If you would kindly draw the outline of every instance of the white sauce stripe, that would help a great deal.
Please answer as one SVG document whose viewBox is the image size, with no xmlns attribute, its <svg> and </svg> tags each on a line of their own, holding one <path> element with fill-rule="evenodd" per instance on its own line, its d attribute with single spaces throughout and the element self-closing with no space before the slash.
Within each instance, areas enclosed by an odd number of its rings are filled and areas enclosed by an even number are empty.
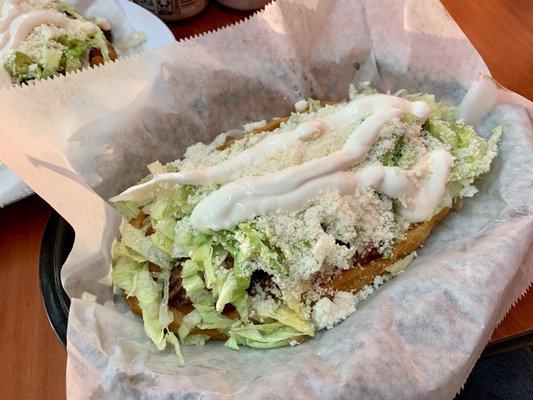
<svg viewBox="0 0 533 400">
<path fill-rule="evenodd" d="M 202 169 L 163 174 L 155 176 L 149 181 L 132 187 L 111 199 L 111 201 L 127 201 L 145 197 L 151 188 L 162 183 L 174 183 L 200 185 L 213 184 L 224 184 L 232 181 L 238 173 L 258 160 L 274 153 L 281 148 L 288 146 L 296 141 L 311 138 L 327 129 L 341 129 L 376 111 L 376 116 L 372 116 L 363 121 L 361 129 L 355 130 L 348 140 L 347 144 L 354 140 L 363 141 L 367 135 L 371 140 L 376 134 L 375 130 L 381 127 L 392 117 L 399 116 L 404 112 L 411 112 L 424 121 L 429 114 L 429 107 L 423 102 L 413 102 L 394 96 L 377 94 L 358 98 L 348 103 L 335 112 L 322 118 L 302 124 L 292 131 L 283 131 L 270 136 L 256 145 L 232 158 L 212 167 Z M 354 162 L 339 159 L 332 162 L 331 167 L 345 168 Z M 332 158 L 340 158 L 338 155 Z"/>
<path fill-rule="evenodd" d="M 413 207 L 401 207 L 399 211 L 402 216 L 408 221 L 413 223 L 426 221 L 435 209 L 440 203 L 445 193 L 446 187 L 454 160 L 453 156 L 448 152 L 444 150 L 438 150 L 429 153 L 424 156 L 419 163 L 419 168 L 422 167 L 417 173 L 428 178 L 422 180 L 416 193 L 410 199 Z"/>
<path fill-rule="evenodd" d="M 344 170 L 360 163 L 378 139 L 385 125 L 407 112 L 413 113 L 424 122 L 430 111 L 428 105 L 423 102 L 412 102 L 398 97 L 386 95 L 373 95 L 359 98 L 345 105 L 333 113 L 303 124 L 292 130 L 272 135 L 255 146 L 220 164 L 204 169 L 156 175 L 148 182 L 134 186 L 111 200 L 133 200 L 153 195 L 154 187 L 163 183 L 200 184 L 227 183 L 205 198 L 196 206 L 191 215 L 191 224 L 199 230 L 217 230 L 228 229 L 243 221 L 258 215 L 299 210 L 307 203 L 328 189 L 335 189 L 344 194 L 368 187 L 393 198 L 403 197 L 407 202 L 407 207 L 400 207 L 399 213 L 410 223 L 423 221 L 430 217 L 442 200 L 454 157 L 444 150 L 433 151 L 425 155 L 413 169 L 408 171 L 379 165 L 365 167 L 351 173 Z M 295 142 L 329 130 L 346 129 L 361 118 L 365 118 L 351 133 L 342 149 L 331 154 L 305 163 L 263 176 L 249 176 L 234 180 L 238 173 L 259 159 Z"/>
<path fill-rule="evenodd" d="M 10 5 L 4 12 L 4 16 L 0 19 L 0 34 L 4 34 L 5 31 L 9 29 L 9 27 L 13 20 L 23 13 L 23 12 L 20 7 L 14 5 Z"/>
<path fill-rule="evenodd" d="M 453 158 L 445 151 L 435 151 L 423 158 L 415 168 L 407 171 L 394 167 L 385 167 L 380 165 L 365 167 L 354 172 L 338 171 L 300 182 L 299 186 L 292 184 L 271 186 L 265 177 L 247 178 L 227 184 L 204 199 L 196 206 L 191 215 L 191 223 L 199 230 L 219 230 L 232 228 L 239 222 L 244 221 L 257 215 L 264 215 L 279 211 L 288 212 L 300 210 L 307 203 L 326 191 L 334 189 L 343 194 L 348 194 L 368 186 L 392 198 L 404 196 L 415 205 L 413 209 L 401 207 L 399 211 L 410 223 L 425 221 L 439 205 L 443 195 Z"/>
<path fill-rule="evenodd" d="M 404 110 L 394 108 L 378 109 L 355 128 L 349 136 L 343 149 L 326 156 L 274 173 L 258 177 L 245 177 L 229 183 L 205 198 L 196 206 L 191 215 L 191 224 L 201 230 L 213 229 L 214 230 L 227 229 L 240 222 L 258 215 L 266 214 L 277 211 L 294 211 L 319 194 L 322 190 L 334 188 L 343 193 L 365 185 L 355 183 L 367 179 L 368 185 L 386 193 L 411 194 L 413 185 L 406 184 L 405 180 L 397 178 L 393 179 L 381 168 L 363 169 L 360 175 L 335 174 L 360 162 L 379 138 L 383 127 L 392 120 L 413 109 L 414 103 L 393 102 L 397 105 L 403 106 Z M 424 119 L 430 111 L 427 105 L 425 110 L 416 104 Z M 339 118 L 339 114 L 335 113 L 333 119 Z M 349 121 L 344 121 L 339 124 L 349 123 Z M 350 108 L 351 102 L 345 109 Z M 404 187 L 397 186 L 404 183 Z M 342 113 L 340 118 L 345 118 Z"/>
<path fill-rule="evenodd" d="M 20 15 L 11 22 L 9 29 L 9 35 L 10 39 L 8 45 L 2 48 L 1 51 L 8 51 L 17 47 L 31 32 L 34 28 L 40 25 L 47 24 L 54 25 L 63 28 L 70 26 L 72 22 L 68 17 L 55 11 L 47 10 L 34 10 Z"/>
</svg>

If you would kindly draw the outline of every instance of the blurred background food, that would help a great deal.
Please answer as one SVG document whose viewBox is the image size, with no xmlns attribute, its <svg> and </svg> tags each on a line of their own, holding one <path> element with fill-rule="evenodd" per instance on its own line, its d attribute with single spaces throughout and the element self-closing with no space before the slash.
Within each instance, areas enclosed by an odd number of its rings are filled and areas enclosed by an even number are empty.
<svg viewBox="0 0 533 400">
<path fill-rule="evenodd" d="M 206 7 L 210 0 L 132 0 L 136 3 L 147 9 L 165 21 L 173 21 L 182 20 L 196 15 L 206 8 Z M 267 4 L 271 0 L 218 0 L 219 3 L 227 7 L 239 10 L 253 10 L 258 9 Z"/>
</svg>

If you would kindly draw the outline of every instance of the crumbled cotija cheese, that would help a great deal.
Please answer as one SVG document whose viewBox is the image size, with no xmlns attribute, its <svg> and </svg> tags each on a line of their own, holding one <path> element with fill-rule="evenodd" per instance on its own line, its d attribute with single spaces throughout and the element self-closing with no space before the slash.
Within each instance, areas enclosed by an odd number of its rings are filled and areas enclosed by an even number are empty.
<svg viewBox="0 0 533 400">
<path fill-rule="evenodd" d="M 187 148 L 184 155 L 183 159 L 174 161 L 168 164 L 170 172 L 181 170 L 189 170 L 208 167 L 219 164 L 237 155 L 243 151 L 255 145 L 264 139 L 271 132 L 263 132 L 258 134 L 248 134 L 233 141 L 231 145 L 222 150 L 217 149 L 227 140 L 226 135 L 220 135 L 212 142 L 208 144 L 198 143 Z"/>
<path fill-rule="evenodd" d="M 267 121 L 266 120 L 262 120 L 260 121 L 248 123 L 243 126 L 244 131 L 247 132 L 251 132 L 257 129 L 260 129 L 267 125 Z"/>
<path fill-rule="evenodd" d="M 381 275 L 375 276 L 371 285 L 366 285 L 358 292 L 354 294 L 342 291 L 334 292 L 333 301 L 329 297 L 324 297 L 317 301 L 312 309 L 311 315 L 314 323 L 318 330 L 324 328 L 330 329 L 337 324 L 345 319 L 355 311 L 357 304 L 367 298 L 386 282 L 390 280 L 392 276 L 397 275 L 405 270 L 411 263 L 416 253 L 414 252 L 408 256 L 389 267 L 390 274 Z"/>
<path fill-rule="evenodd" d="M 319 300 L 314 306 L 312 312 L 312 318 L 317 329 L 321 329 L 325 328 L 330 329 L 335 325 L 342 321 L 355 311 L 358 300 L 354 294 L 347 292 L 340 291 L 335 293 L 333 301 L 326 297 Z"/>
<path fill-rule="evenodd" d="M 309 105 L 308 101 L 303 99 L 298 101 L 293 105 L 297 113 L 298 112 L 302 112 L 308 109 Z"/>
</svg>

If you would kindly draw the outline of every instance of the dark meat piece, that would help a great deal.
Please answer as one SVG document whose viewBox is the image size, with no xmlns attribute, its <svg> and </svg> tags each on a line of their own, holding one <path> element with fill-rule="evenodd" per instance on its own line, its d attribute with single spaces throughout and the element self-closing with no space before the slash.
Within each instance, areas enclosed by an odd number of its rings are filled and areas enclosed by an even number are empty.
<svg viewBox="0 0 533 400">
<path fill-rule="evenodd" d="M 169 284 L 169 297 L 168 306 L 176 308 L 182 305 L 191 304 L 190 300 L 187 296 L 186 292 L 182 285 L 181 272 L 181 266 L 175 266 L 171 273 Z"/>
<path fill-rule="evenodd" d="M 113 41 L 113 36 L 112 31 L 111 29 L 107 30 L 102 29 L 102 31 L 105 37 L 109 43 L 112 43 Z"/>
<path fill-rule="evenodd" d="M 344 246 L 348 248 L 349 250 L 351 247 L 350 243 L 345 243 L 337 239 L 336 238 L 335 243 L 340 246 Z"/>
<path fill-rule="evenodd" d="M 372 261 L 377 259 L 381 257 L 381 255 L 378 250 L 379 249 L 373 248 L 371 248 L 364 256 L 356 255 L 354 257 L 354 265 L 357 266 L 365 265 Z"/>
<path fill-rule="evenodd" d="M 231 254 L 228 254 L 225 260 L 224 259 L 224 263 L 226 267 L 226 269 L 232 269 L 234 264 L 234 260 Z"/>
<path fill-rule="evenodd" d="M 91 67 L 94 67 L 105 63 L 105 61 L 101 52 L 100 49 L 96 48 L 91 48 L 89 54 L 89 63 Z M 110 42 L 107 42 L 107 46 L 109 50 L 109 56 L 112 62 L 113 61 L 114 61 L 118 58 L 117 53 L 113 46 L 112 46 Z"/>
<path fill-rule="evenodd" d="M 150 217 L 148 215 L 141 211 L 138 215 L 129 221 L 130 225 L 131 225 L 137 229 L 140 229 L 146 226 L 149 222 L 148 218 Z M 148 226 L 147 230 L 146 228 L 145 236 L 149 236 L 156 232 L 155 231 L 152 226 Z"/>
<path fill-rule="evenodd" d="M 278 297 L 274 294 L 279 290 L 277 286 L 272 279 L 272 276 L 268 273 L 262 270 L 254 270 L 250 280 L 250 284 L 247 290 L 248 294 L 254 296 L 261 287 L 269 294 L 273 297 Z"/>
<path fill-rule="evenodd" d="M 146 214 L 141 211 L 138 215 L 129 221 L 130 224 L 134 227 L 138 229 L 139 229 L 142 227 Z"/>
<path fill-rule="evenodd" d="M 161 267 L 153 263 L 149 262 L 148 264 L 148 268 L 151 273 L 156 273 L 161 272 Z"/>
<path fill-rule="evenodd" d="M 267 271 L 259 270 L 254 270 L 251 277 L 250 283 L 250 287 L 256 285 L 254 284 L 258 284 L 264 287 L 268 287 L 272 285 L 273 285 L 272 279 L 271 275 L 266 272 Z"/>
<path fill-rule="evenodd" d="M 222 314 L 225 315 L 235 315 L 236 311 L 236 308 L 230 303 L 229 303 L 225 305 Z"/>
</svg>

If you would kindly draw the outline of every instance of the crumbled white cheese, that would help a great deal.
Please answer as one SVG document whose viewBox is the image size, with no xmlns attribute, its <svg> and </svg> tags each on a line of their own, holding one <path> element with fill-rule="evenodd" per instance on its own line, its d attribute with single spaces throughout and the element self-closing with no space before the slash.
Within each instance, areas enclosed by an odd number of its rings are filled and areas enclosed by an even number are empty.
<svg viewBox="0 0 533 400">
<path fill-rule="evenodd" d="M 323 265 L 322 264 L 330 252 L 335 249 L 335 237 L 331 235 L 322 235 L 315 243 L 312 249 L 312 253 L 316 260 L 319 265 Z"/>
<path fill-rule="evenodd" d="M 326 297 L 319 300 L 314 306 L 312 312 L 312 319 L 317 329 L 321 329 L 325 328 L 330 329 L 335 325 L 342 321 L 355 311 L 358 300 L 352 293 L 339 291 L 334 296 L 333 301 Z"/>
<path fill-rule="evenodd" d="M 260 129 L 267 125 L 267 121 L 265 120 L 260 120 L 262 121 L 252 122 L 248 123 L 243 126 L 244 131 L 247 132 L 251 132 L 257 129 Z"/>
<path fill-rule="evenodd" d="M 373 285 L 374 287 L 378 287 L 384 283 L 384 280 L 382 276 L 378 275 L 374 277 L 373 281 Z"/>
<path fill-rule="evenodd" d="M 365 285 L 358 293 L 357 291 L 357 296 L 361 301 L 364 300 L 370 296 L 375 290 L 375 288 L 371 285 Z"/>
<path fill-rule="evenodd" d="M 460 190 L 459 195 L 461 197 L 471 197 L 475 195 L 478 191 L 478 190 L 475 186 L 471 185 Z"/>
<path fill-rule="evenodd" d="M 188 148 L 185 153 L 183 159 L 172 162 L 170 168 L 174 170 L 188 170 L 216 165 L 233 157 L 263 140 L 278 133 L 295 129 L 301 123 L 312 120 L 318 116 L 324 116 L 334 112 L 342 105 L 334 105 L 321 108 L 316 113 L 294 114 L 276 130 L 245 135 L 232 143 L 229 147 L 219 150 L 219 146 L 223 143 L 218 140 L 221 134 L 211 144 L 198 143 Z M 341 148 L 349 132 L 344 130 L 343 132 L 333 132 L 311 141 L 299 141 L 288 147 L 280 149 L 273 154 L 258 160 L 248 168 L 242 171 L 239 176 L 253 175 L 257 176 L 276 171 L 328 154 Z M 267 121 L 249 123 L 245 125 L 246 132 L 265 126 Z"/>
<path fill-rule="evenodd" d="M 309 105 L 307 100 L 302 99 L 302 100 L 297 101 L 294 105 L 296 112 L 302 112 L 308 109 Z"/>
<path fill-rule="evenodd" d="M 171 172 L 179 170 L 186 170 L 203 168 L 216 165 L 233 157 L 245 150 L 255 145 L 265 138 L 271 132 L 264 132 L 260 133 L 248 134 L 232 142 L 230 146 L 226 147 L 222 150 L 218 150 L 220 146 L 226 142 L 226 135 L 222 134 L 218 136 L 212 143 L 206 144 L 200 142 L 187 148 L 182 160 L 177 160 L 167 164 L 167 169 Z"/>
</svg>

